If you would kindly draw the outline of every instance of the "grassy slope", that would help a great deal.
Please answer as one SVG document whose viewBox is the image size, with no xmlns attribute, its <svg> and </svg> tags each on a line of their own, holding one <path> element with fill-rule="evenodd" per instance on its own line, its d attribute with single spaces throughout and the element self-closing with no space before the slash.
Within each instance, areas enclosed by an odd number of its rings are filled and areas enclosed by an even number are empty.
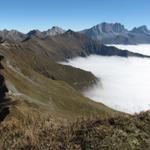
<svg viewBox="0 0 150 150">
<path fill-rule="evenodd" d="M 17 94 L 20 93 L 24 95 L 18 95 L 13 97 L 14 100 L 27 100 L 30 104 L 29 106 L 35 106 L 31 109 L 27 107 L 28 105 L 25 105 L 26 110 L 32 111 L 33 109 L 40 114 L 44 114 L 45 113 L 54 117 L 59 117 L 72 118 L 83 115 L 87 116 L 94 115 L 98 115 L 102 117 L 106 117 L 115 114 L 116 112 L 105 106 L 92 101 L 85 97 L 74 89 L 75 88 L 79 90 L 92 84 L 96 79 L 90 72 L 86 72 L 79 69 L 75 69 L 75 68 L 58 64 L 52 61 L 45 58 L 44 55 L 37 54 L 33 51 L 28 49 L 24 49 L 22 46 L 11 43 L 7 47 L 1 46 L 0 52 L 5 56 L 5 60 L 3 62 L 4 69 L 3 74 L 5 79 L 9 81 L 7 85 L 9 89 Z M 12 109 L 16 116 L 18 115 L 17 110 Z M 22 113 L 23 115 L 26 113 Z"/>
<path fill-rule="evenodd" d="M 40 114 L 44 114 L 46 112 L 47 115 L 51 115 L 53 117 L 57 117 L 72 118 L 80 116 L 97 115 L 105 118 L 106 117 L 115 114 L 116 112 L 112 110 L 101 104 L 99 104 L 90 100 L 89 99 L 84 97 L 78 92 L 73 88 L 63 81 L 55 80 L 50 79 L 34 71 L 30 72 L 29 72 L 31 79 L 28 78 L 27 73 L 25 77 L 22 73 L 13 72 L 15 71 L 13 70 L 5 65 L 4 64 L 5 70 L 2 72 L 6 79 L 10 81 L 18 92 L 18 93 L 22 93 L 24 95 L 20 95 L 14 96 L 14 100 L 18 100 L 22 99 L 26 100 L 32 105 L 32 103 Z M 7 83 L 8 88 L 13 91 L 13 88 L 8 84 Z"/>
<path fill-rule="evenodd" d="M 96 78 L 91 73 L 82 71 L 82 70 L 56 64 L 51 58 L 55 60 L 62 60 L 71 56 L 72 57 L 79 55 L 86 55 L 89 51 L 83 54 L 85 48 L 83 44 L 79 39 L 78 44 L 72 43 L 74 39 L 68 37 L 65 39 L 60 36 L 60 41 L 63 42 L 59 45 L 57 40 L 53 39 L 57 44 L 44 45 L 42 47 L 43 42 L 39 44 L 40 41 L 35 40 L 30 43 L 23 43 L 23 45 L 13 44 L 13 43 L 0 46 L 0 51 L 5 57 L 5 61 L 3 63 L 4 69 L 2 73 L 7 81 L 8 88 L 12 91 L 7 97 L 16 102 L 10 106 L 10 113 L 5 120 L 0 126 L 0 134 L 2 138 L 0 140 L 0 149 L 59 149 L 104 149 L 108 149 L 112 150 L 116 149 L 149 149 L 150 145 L 149 133 L 150 113 L 148 112 L 133 116 L 126 115 L 115 111 L 103 105 L 103 104 L 94 102 L 89 99 L 84 97 L 77 89 L 82 89 L 90 84 L 89 82 L 95 82 Z M 73 120 L 81 115 L 87 118 L 85 119 L 79 119 L 76 121 Z M 68 123 L 61 118 L 69 119 L 72 123 Z M 66 44 L 68 39 L 72 41 Z M 60 117 L 61 121 L 56 122 Z M 98 119 L 93 119 L 96 115 Z M 48 39 L 47 44 L 48 44 L 50 39 Z M 71 52 L 69 49 L 72 47 Z M 87 119 L 91 116 L 90 120 Z M 56 45 L 61 47 L 56 47 Z"/>
<path fill-rule="evenodd" d="M 79 89 L 83 89 L 95 83 L 96 79 L 96 78 L 92 73 L 68 66 L 58 64 L 51 60 L 51 56 L 50 58 L 43 49 L 38 49 L 31 46 L 32 48 L 33 49 L 28 49 L 27 47 L 20 45 L 12 43 L 9 43 L 7 47 L 1 46 L 0 49 L 1 54 L 5 56 L 5 57 L 9 62 L 10 65 L 20 68 L 22 72 L 26 75 L 26 68 L 28 68 L 28 70 L 33 70 L 49 78 L 51 78 L 55 80 L 62 80 L 66 82 L 75 88 L 81 90 Z M 6 42 L 5 45 L 7 44 Z"/>
<path fill-rule="evenodd" d="M 0 141 L 0 149 L 59 149 L 113 149 L 148 149 L 150 145 L 149 134 L 149 128 L 150 118 L 149 112 L 135 116 L 129 116 L 113 110 L 100 103 L 96 103 L 85 97 L 77 90 L 92 84 L 96 79 L 91 73 L 70 67 L 56 64 L 51 58 L 58 60 L 63 60 L 60 58 L 67 58 L 65 53 L 73 45 L 71 43 L 66 45 L 67 39 L 62 40 L 61 49 L 64 43 L 64 51 L 62 48 L 59 56 L 59 52 L 58 48 L 54 49 L 46 49 L 49 47 L 44 44 L 45 48 L 38 46 L 32 42 L 33 46 L 28 43 L 21 45 L 11 43 L 11 44 L 0 45 L 0 52 L 5 56 L 5 60 L 2 63 L 5 69 L 2 72 L 5 78 L 8 82 L 7 83 L 9 90 L 13 92 L 8 95 L 11 100 L 16 102 L 10 106 L 10 113 L 5 120 L 0 126 L 0 135 L 3 137 Z M 72 57 L 81 54 L 83 46 L 81 41 L 79 40 L 77 45 L 73 46 L 72 52 Z M 83 115 L 86 119 L 79 119 L 76 121 L 74 120 Z M 61 118 L 69 119 L 73 123 L 69 123 Z M 77 53 L 73 51 L 81 47 Z M 94 119 L 96 115 L 98 119 Z M 57 119 L 61 119 L 60 123 Z"/>
<path fill-rule="evenodd" d="M 64 149 L 67 150 L 148 150 L 150 146 L 150 130 L 149 126 L 150 122 L 150 112 L 146 112 L 138 115 L 133 116 L 111 117 L 108 119 L 90 118 L 92 119 L 82 118 L 77 120 L 67 125 L 63 124 L 63 121 L 57 122 L 57 126 L 50 118 L 44 119 L 46 118 L 31 118 L 29 117 L 21 122 L 19 122 L 15 119 L 2 123 L 0 127 L 0 134 L 2 138 L 0 140 L 0 149 L 33 149 L 40 150 L 42 149 L 47 150 L 51 149 L 60 150 Z"/>
<path fill-rule="evenodd" d="M 58 61 L 66 60 L 67 58 L 71 58 L 79 56 L 83 56 L 84 57 L 91 54 L 94 54 L 106 56 L 116 56 L 127 57 L 131 56 L 140 57 L 146 57 L 150 58 L 149 56 L 144 55 L 127 51 L 128 50 L 120 50 L 115 47 L 110 47 L 103 45 L 102 44 L 87 37 L 82 34 L 74 32 L 70 30 L 63 34 L 52 37 L 48 37 L 44 39 L 40 39 L 36 37 L 32 36 L 34 37 L 29 38 L 23 42 L 22 43 L 23 46 L 32 50 L 40 52 L 42 55 L 46 55 L 44 56 L 51 59 L 51 60 Z"/>
</svg>

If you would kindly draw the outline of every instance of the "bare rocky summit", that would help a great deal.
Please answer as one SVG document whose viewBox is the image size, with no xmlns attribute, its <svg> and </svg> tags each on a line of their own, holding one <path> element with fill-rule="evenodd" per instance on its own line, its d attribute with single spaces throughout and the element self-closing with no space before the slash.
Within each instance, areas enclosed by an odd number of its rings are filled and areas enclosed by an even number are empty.
<svg viewBox="0 0 150 150">
<path fill-rule="evenodd" d="M 146 43 L 150 43 L 150 31 L 145 25 L 138 27 L 133 28 L 131 31 L 127 30 L 122 24 L 118 23 L 101 23 L 89 29 L 87 29 L 80 32 L 84 34 L 87 36 L 104 44 L 137 44 Z"/>
</svg>

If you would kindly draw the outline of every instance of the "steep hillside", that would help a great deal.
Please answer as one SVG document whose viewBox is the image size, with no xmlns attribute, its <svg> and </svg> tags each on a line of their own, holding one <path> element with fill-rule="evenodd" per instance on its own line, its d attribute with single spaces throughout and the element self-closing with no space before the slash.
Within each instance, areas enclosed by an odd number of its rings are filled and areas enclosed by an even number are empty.
<svg viewBox="0 0 150 150">
<path fill-rule="evenodd" d="M 113 112 L 112 110 L 101 104 L 96 103 L 84 97 L 78 92 L 73 88 L 63 81 L 55 80 L 50 79 L 32 70 L 32 71 L 26 69 L 26 74 L 25 76 L 22 72 L 18 72 L 18 68 L 13 68 L 9 66 L 4 64 L 5 70 L 4 68 L 3 74 L 6 80 L 6 84 L 9 90 L 9 96 L 13 101 L 19 100 L 21 104 L 25 102 L 29 103 L 29 108 L 23 105 L 23 109 L 19 109 L 23 113 L 25 109 L 29 110 L 31 109 L 34 111 L 30 111 L 34 113 L 36 113 L 37 112 L 42 115 L 46 116 L 47 115 L 51 115 L 53 119 L 54 118 L 56 117 L 73 118 L 78 116 L 95 115 L 101 115 L 105 117 L 111 113 Z M 26 111 L 24 112 L 22 116 L 30 114 L 30 112 Z M 18 115 L 17 113 L 14 115 Z"/>
<path fill-rule="evenodd" d="M 14 42 L 14 40 L 8 40 L 0 39 L 0 101 L 0 118 L 1 124 L 0 129 L 0 133 L 2 137 L 0 141 L 0 149 L 59 149 L 130 149 L 146 149 L 150 147 L 149 136 L 149 112 L 143 113 L 133 116 L 116 111 L 100 103 L 97 103 L 83 96 L 81 92 L 96 83 L 97 79 L 91 72 L 84 71 L 80 69 L 59 64 L 57 63 L 61 61 L 67 61 L 67 59 L 79 56 L 85 57 L 91 54 L 96 54 L 106 56 L 116 56 L 127 57 L 131 56 L 142 57 L 150 57 L 140 54 L 120 50 L 114 47 L 107 47 L 94 40 L 88 38 L 82 34 L 70 30 L 62 34 L 50 37 L 40 38 L 34 35 L 30 36 L 21 42 Z"/>
<path fill-rule="evenodd" d="M 28 113 L 23 112 L 31 112 L 37 114 L 38 111 L 41 114 L 50 114 L 54 117 L 63 117 L 68 118 L 75 117 L 83 115 L 85 116 L 90 115 L 97 115 L 105 118 L 105 117 L 117 114 L 117 112 L 101 104 L 92 101 L 82 95 L 80 91 L 84 90 L 90 86 L 96 83 L 97 79 L 92 73 L 76 68 L 69 66 L 62 65 L 57 63 L 57 61 L 67 61 L 67 59 L 79 56 L 85 57 L 91 54 L 95 54 L 107 56 L 111 56 L 115 55 L 125 57 L 131 56 L 144 57 L 149 57 L 139 54 L 120 50 L 114 47 L 109 47 L 102 45 L 95 41 L 87 37 L 82 34 L 74 32 L 70 30 L 63 34 L 51 37 L 47 37 L 42 39 L 35 36 L 29 37 L 21 42 L 15 42 L 11 40 L 2 40 L 0 44 L 0 52 L 4 57 L 3 64 L 4 68 L 3 75 L 5 77 L 7 86 L 9 91 L 9 96 L 13 101 L 17 101 L 17 107 L 11 107 L 13 111 L 9 114 L 19 114 L 18 111 L 23 115 Z"/>
<path fill-rule="evenodd" d="M 41 114 L 50 114 L 54 117 L 63 117 L 67 118 L 71 117 L 75 117 L 83 115 L 97 115 L 105 118 L 105 117 L 113 115 L 118 114 L 117 112 L 101 104 L 92 101 L 82 95 L 81 91 L 96 83 L 97 79 L 92 73 L 76 68 L 69 66 L 62 65 L 57 63 L 57 61 L 67 61 L 68 58 L 72 58 L 78 56 L 86 57 L 87 55 L 94 54 L 102 55 L 107 56 L 111 56 L 115 55 L 125 57 L 131 56 L 144 57 L 149 57 L 139 54 L 120 50 L 114 47 L 109 47 L 102 45 L 95 41 L 88 38 L 82 34 L 74 32 L 70 30 L 63 34 L 51 37 L 47 37 L 43 39 L 39 38 L 35 36 L 30 37 L 21 42 L 15 42 L 11 40 L 2 40 L 0 44 L 0 52 L 4 57 L 3 64 L 4 68 L 3 75 L 5 77 L 7 86 L 9 91 L 9 97 L 14 100 L 18 102 L 17 110 L 12 107 L 13 113 L 10 114 L 20 114 L 16 113 L 19 108 L 19 112 L 23 110 L 27 112 L 30 111 L 36 114 L 38 112 Z M 23 114 L 29 114 L 27 113 L 22 113 Z"/>
<path fill-rule="evenodd" d="M 10 112 L 7 118 L 16 117 L 20 119 L 29 115 L 27 114 L 44 115 L 42 116 L 50 115 L 54 118 L 76 118 L 79 116 L 90 116 L 97 115 L 105 118 L 106 117 L 110 116 L 117 114 L 117 112 L 107 107 L 102 104 L 94 102 L 83 96 L 78 90 L 86 88 L 96 82 L 96 78 L 89 72 L 86 72 L 82 70 L 71 67 L 58 64 L 52 61 L 40 54 L 41 51 L 34 53 L 36 52 L 29 49 L 25 49 L 22 45 L 6 41 L 0 44 L 0 52 L 5 58 L 2 62 L 4 69 L 2 73 L 5 78 L 7 87 L 9 91 L 7 95 L 11 102 L 15 102 L 17 104 L 10 106 Z M 77 90 L 73 89 L 76 88 Z"/>
<path fill-rule="evenodd" d="M 7 59 L 7 64 L 12 66 L 18 68 L 26 75 L 26 69 L 33 70 L 45 76 L 54 80 L 60 80 L 65 81 L 69 84 L 77 89 L 83 89 L 91 85 L 97 81 L 96 77 L 89 72 L 84 71 L 80 69 L 78 69 L 68 66 L 61 65 L 54 62 L 49 55 L 49 50 L 43 48 L 45 47 L 39 48 L 35 48 L 39 46 L 37 45 L 29 47 L 27 47 L 31 45 L 25 46 L 20 44 L 4 41 L 6 42 L 1 43 L 0 48 L 1 48 L 0 51 L 3 56 Z M 35 44 L 34 42 L 31 44 Z"/>
<path fill-rule="evenodd" d="M 23 47 L 30 49 L 30 51 L 34 51 L 34 53 L 38 53 L 37 52 L 41 55 L 44 55 L 45 58 L 50 59 L 56 61 L 66 61 L 66 59 L 67 59 L 79 56 L 85 57 L 91 54 L 94 54 L 106 56 L 119 56 L 126 57 L 130 56 L 143 57 L 149 57 L 143 55 L 127 51 L 120 50 L 114 47 L 108 47 L 96 41 L 91 39 L 80 33 L 75 32 L 70 30 L 69 30 L 63 34 L 52 37 L 48 37 L 43 39 L 40 39 L 34 36 L 32 38 L 28 38 L 22 42 Z"/>
</svg>

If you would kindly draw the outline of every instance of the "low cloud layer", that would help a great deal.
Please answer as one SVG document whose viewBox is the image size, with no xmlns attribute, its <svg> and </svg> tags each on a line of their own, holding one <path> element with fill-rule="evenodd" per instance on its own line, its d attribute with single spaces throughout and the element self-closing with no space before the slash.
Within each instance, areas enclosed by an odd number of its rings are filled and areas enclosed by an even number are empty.
<svg viewBox="0 0 150 150">
<path fill-rule="evenodd" d="M 132 52 L 135 52 L 140 53 L 146 55 L 150 55 L 150 45 L 148 44 L 133 45 L 123 45 L 117 44 L 119 45 L 111 45 L 109 46 L 114 46 L 120 49 L 124 50 L 128 50 Z"/>
<path fill-rule="evenodd" d="M 107 105 L 108 106 L 118 110 L 130 113 L 140 112 L 141 111 L 150 109 L 150 59 L 145 59 L 132 57 L 128 58 L 116 57 L 106 57 L 93 55 L 86 58 L 82 58 L 80 57 L 70 60 L 67 64 L 67 65 L 71 65 L 75 67 L 90 71 L 95 75 L 101 79 L 102 87 L 100 83 L 94 87 L 90 89 L 84 93 L 85 95 L 86 96 L 96 101 L 101 102 Z"/>
</svg>

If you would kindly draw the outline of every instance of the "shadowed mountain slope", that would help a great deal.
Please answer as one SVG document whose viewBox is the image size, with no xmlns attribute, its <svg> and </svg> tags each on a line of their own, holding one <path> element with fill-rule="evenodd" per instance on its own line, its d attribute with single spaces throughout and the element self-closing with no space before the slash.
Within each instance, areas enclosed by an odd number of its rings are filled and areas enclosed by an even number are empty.
<svg viewBox="0 0 150 150">
<path fill-rule="evenodd" d="M 120 50 L 114 47 L 108 47 L 96 41 L 91 39 L 80 33 L 75 32 L 71 30 L 69 30 L 63 34 L 52 37 L 48 37 L 44 39 L 40 39 L 36 37 L 28 38 L 22 42 L 23 47 L 25 47 L 32 50 L 33 51 L 40 53 L 46 57 L 52 60 L 57 61 L 66 61 L 66 59 L 68 59 L 79 56 L 85 57 L 91 54 L 94 54 L 106 56 L 119 56 L 126 57 L 130 56 L 141 57 L 150 57 L 148 56 L 127 51 Z"/>
</svg>

